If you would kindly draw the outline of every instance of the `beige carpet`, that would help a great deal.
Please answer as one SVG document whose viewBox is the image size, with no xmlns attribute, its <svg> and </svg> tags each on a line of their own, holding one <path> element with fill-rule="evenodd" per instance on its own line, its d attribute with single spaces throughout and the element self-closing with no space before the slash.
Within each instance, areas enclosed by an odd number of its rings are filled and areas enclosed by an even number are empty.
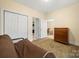
<svg viewBox="0 0 79 59">
<path fill-rule="evenodd" d="M 41 38 L 43 39 L 34 40 L 33 43 L 38 46 L 47 50 L 53 52 L 56 57 L 59 58 L 78 58 L 79 56 L 79 47 L 68 45 L 67 45 L 60 43 L 56 42 L 52 39 L 48 38 Z"/>
</svg>

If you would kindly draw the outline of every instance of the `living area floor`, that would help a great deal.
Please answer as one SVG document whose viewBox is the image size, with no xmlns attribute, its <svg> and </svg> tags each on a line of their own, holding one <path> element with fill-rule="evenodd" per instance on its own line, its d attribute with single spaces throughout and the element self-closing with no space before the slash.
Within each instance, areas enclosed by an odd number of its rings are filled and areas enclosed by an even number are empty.
<svg viewBox="0 0 79 59">
<path fill-rule="evenodd" d="M 52 52 L 57 58 L 78 58 L 79 56 L 79 47 L 71 45 L 67 45 L 57 42 L 56 43 L 53 39 L 47 38 L 41 38 L 43 39 L 38 39 L 33 41 L 34 44 L 40 47 Z"/>
</svg>

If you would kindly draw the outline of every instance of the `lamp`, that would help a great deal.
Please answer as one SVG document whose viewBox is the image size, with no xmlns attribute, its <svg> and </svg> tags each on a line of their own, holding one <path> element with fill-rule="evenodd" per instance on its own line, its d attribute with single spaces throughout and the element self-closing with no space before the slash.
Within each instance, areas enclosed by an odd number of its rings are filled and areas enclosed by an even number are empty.
<svg viewBox="0 0 79 59">
<path fill-rule="evenodd" d="M 50 0 L 45 0 L 43 1 L 48 2 Z"/>
</svg>

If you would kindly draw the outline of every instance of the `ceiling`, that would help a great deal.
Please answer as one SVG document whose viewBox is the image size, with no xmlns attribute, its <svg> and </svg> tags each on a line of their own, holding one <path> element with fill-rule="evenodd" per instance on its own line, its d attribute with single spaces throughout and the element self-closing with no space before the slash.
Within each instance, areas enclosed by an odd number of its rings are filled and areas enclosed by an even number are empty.
<svg viewBox="0 0 79 59">
<path fill-rule="evenodd" d="M 30 7 L 38 11 L 40 11 L 46 13 L 56 10 L 60 8 L 62 8 L 70 5 L 75 3 L 79 2 L 79 0 L 50 0 L 47 2 L 46 2 L 43 0 L 14 0 L 17 2 Z"/>
</svg>

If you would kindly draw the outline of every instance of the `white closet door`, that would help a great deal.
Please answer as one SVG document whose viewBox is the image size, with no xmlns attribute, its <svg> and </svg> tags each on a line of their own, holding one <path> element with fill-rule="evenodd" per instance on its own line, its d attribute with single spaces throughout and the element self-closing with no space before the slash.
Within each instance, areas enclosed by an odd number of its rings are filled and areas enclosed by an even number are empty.
<svg viewBox="0 0 79 59">
<path fill-rule="evenodd" d="M 34 31 L 35 29 L 35 34 L 34 35 L 36 39 L 39 38 L 39 21 L 36 17 L 34 21 L 36 22 L 34 22 L 35 24 Z"/>
<path fill-rule="evenodd" d="M 5 27 L 4 25 L 5 29 L 4 27 L 4 33 L 10 35 L 12 39 L 13 38 L 16 38 L 17 36 L 18 31 L 17 30 L 17 26 L 18 28 L 17 23 L 17 14 L 16 14 L 9 12 L 5 12 Z"/>
<path fill-rule="evenodd" d="M 47 37 L 47 20 L 45 20 L 41 19 L 41 38 L 46 37 Z"/>
<path fill-rule="evenodd" d="M 18 24 L 18 30 L 19 32 L 18 31 L 19 37 L 27 38 L 27 16 L 19 15 Z"/>
<path fill-rule="evenodd" d="M 7 34 L 11 36 L 11 38 L 19 38 L 24 37 L 22 38 L 27 38 L 27 16 L 25 16 L 18 14 L 5 11 L 5 19 L 4 24 L 5 22 L 4 30 L 4 34 Z"/>
<path fill-rule="evenodd" d="M 35 27 L 34 25 L 34 30 L 35 34 L 34 32 L 34 38 L 37 39 L 41 37 L 41 22 L 39 18 L 34 18 L 34 23 Z"/>
</svg>

